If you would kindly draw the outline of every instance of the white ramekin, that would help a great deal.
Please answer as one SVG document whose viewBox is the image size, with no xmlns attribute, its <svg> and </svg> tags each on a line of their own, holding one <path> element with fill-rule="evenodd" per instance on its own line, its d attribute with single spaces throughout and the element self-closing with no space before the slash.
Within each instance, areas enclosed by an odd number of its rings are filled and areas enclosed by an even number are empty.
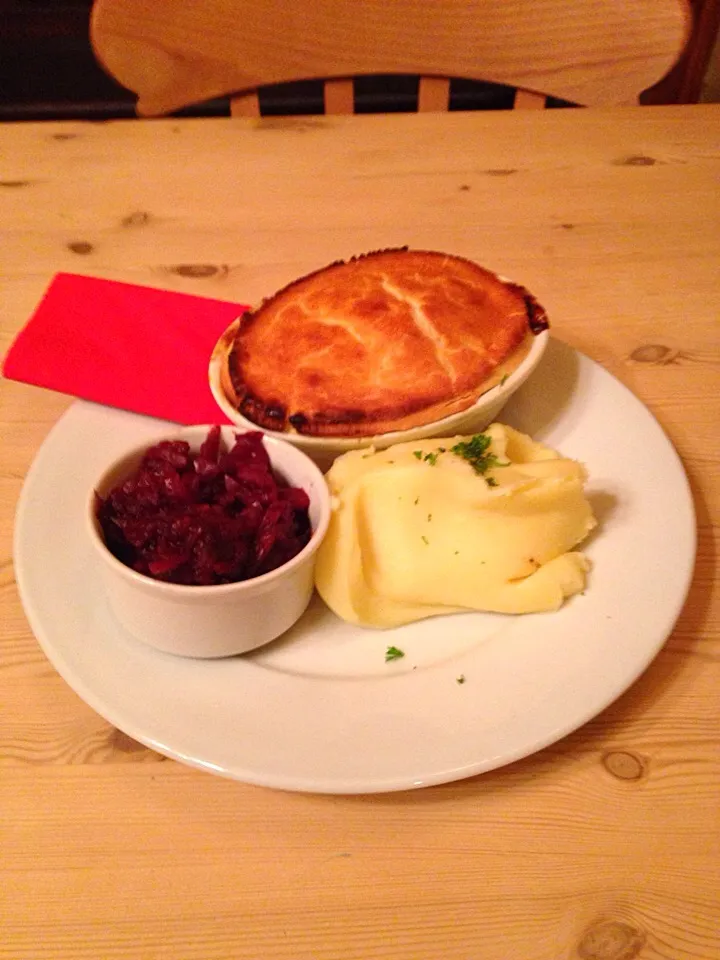
<svg viewBox="0 0 720 960">
<path fill-rule="evenodd" d="M 96 513 L 96 493 L 103 497 L 137 468 L 148 446 L 147 442 L 129 449 L 104 471 L 88 493 L 86 512 L 87 532 L 99 564 L 109 605 L 120 624 L 134 637 L 164 652 L 190 657 L 213 658 L 244 653 L 271 641 L 291 627 L 306 609 L 313 591 L 313 575 L 316 552 L 326 532 L 330 514 L 330 500 L 327 485 L 317 465 L 296 446 L 281 439 L 265 436 L 264 443 L 275 471 L 292 485 L 302 487 L 309 494 L 312 537 L 302 551 L 281 567 L 253 579 L 230 584 L 203 586 L 187 586 L 159 581 L 134 571 L 116 558 L 106 547 Z M 198 450 L 210 427 L 198 426 L 183 429 L 164 439 L 189 441 L 192 450 Z M 230 447 L 237 431 L 231 427 L 222 427 L 223 440 Z"/>
</svg>

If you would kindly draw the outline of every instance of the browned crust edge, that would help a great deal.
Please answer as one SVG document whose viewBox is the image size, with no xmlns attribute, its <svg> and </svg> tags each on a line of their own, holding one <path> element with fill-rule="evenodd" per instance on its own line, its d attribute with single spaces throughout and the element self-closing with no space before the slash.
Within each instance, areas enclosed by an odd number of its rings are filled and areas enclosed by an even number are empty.
<svg viewBox="0 0 720 960">
<path fill-rule="evenodd" d="M 409 246 L 379 249 L 354 256 L 347 260 L 337 260 L 292 281 L 261 302 L 259 307 L 241 315 L 233 343 L 228 343 L 227 360 L 222 369 L 221 384 L 228 399 L 242 416 L 261 427 L 278 432 L 295 432 L 304 436 L 358 438 L 422 426 L 468 409 L 485 393 L 497 385 L 505 375 L 514 371 L 526 357 L 536 335 L 549 328 L 547 313 L 535 297 L 522 285 L 506 280 L 467 258 L 435 251 L 412 249 L 413 253 L 437 256 L 448 256 L 482 270 L 513 290 L 523 298 L 527 314 L 528 334 L 504 362 L 498 365 L 481 387 L 444 401 L 402 414 L 395 410 L 389 418 L 379 410 L 374 418 L 359 410 L 338 410 L 310 418 L 301 412 L 291 413 L 279 402 L 274 404 L 253 395 L 246 388 L 233 345 L 241 327 L 252 322 L 266 302 L 290 291 L 297 285 L 331 268 L 389 253 L 409 252 Z"/>
</svg>

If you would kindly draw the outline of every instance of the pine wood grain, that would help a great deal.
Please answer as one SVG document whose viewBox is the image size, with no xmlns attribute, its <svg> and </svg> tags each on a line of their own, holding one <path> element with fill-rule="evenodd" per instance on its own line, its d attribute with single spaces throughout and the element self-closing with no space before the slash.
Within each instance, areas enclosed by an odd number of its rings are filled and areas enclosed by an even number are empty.
<svg viewBox="0 0 720 960">
<path fill-rule="evenodd" d="M 255 301 L 304 271 L 367 249 L 404 243 L 462 253 L 527 284 L 548 307 L 556 335 L 605 365 L 649 405 L 675 443 L 690 477 L 698 518 L 698 560 L 688 601 L 663 651 L 628 692 L 589 724 L 539 754 L 481 777 L 413 793 L 366 797 L 321 797 L 264 790 L 212 777 L 161 758 L 100 719 L 56 674 L 33 639 L 18 599 L 12 562 L 12 513 L 31 460 L 70 399 L 20 384 L 0 381 L 0 959 L 65 960 L 117 958 L 163 960 L 720 960 L 720 598 L 716 583 L 720 495 L 720 343 L 716 300 L 720 271 L 719 106 L 695 107 L 272 120 L 224 120 L 8 125 L 0 129 L 0 224 L 0 349 L 4 352 L 58 269 L 242 301 Z"/>
<path fill-rule="evenodd" d="M 683 49 L 690 27 L 689 5 L 683 0 L 636 0 L 630 5 L 608 0 L 435 0 L 430 5 L 422 0 L 354 0 L 352 4 L 321 0 L 291 11 L 273 0 L 205 0 L 201 8 L 191 4 L 157 7 L 140 0 L 94 0 L 90 34 L 97 58 L 120 83 L 139 94 L 138 109 L 143 116 L 167 113 L 197 101 L 280 82 L 371 74 L 409 74 L 493 81 L 587 105 L 628 103 L 667 73 Z M 521 94 L 525 106 L 539 104 Z M 441 98 L 434 109 L 447 109 Z"/>
</svg>

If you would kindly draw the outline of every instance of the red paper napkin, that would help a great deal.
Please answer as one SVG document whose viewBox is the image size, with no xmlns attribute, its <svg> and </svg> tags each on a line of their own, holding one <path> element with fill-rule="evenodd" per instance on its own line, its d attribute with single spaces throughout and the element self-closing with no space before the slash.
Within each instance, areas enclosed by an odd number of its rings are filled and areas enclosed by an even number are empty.
<svg viewBox="0 0 720 960">
<path fill-rule="evenodd" d="M 243 305 L 72 274 L 57 273 L 31 319 L 17 337 L 3 363 L 3 375 L 13 379 L 126 410 L 184 424 L 228 422 L 212 397 L 208 384 L 208 367 L 212 350 L 224 329 L 247 308 Z"/>
</svg>

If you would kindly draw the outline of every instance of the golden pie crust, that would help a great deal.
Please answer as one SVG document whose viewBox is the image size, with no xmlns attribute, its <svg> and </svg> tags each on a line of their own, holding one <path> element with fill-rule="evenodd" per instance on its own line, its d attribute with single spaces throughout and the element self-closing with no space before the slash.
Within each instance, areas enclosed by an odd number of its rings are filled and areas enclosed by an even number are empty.
<svg viewBox="0 0 720 960">
<path fill-rule="evenodd" d="M 469 408 L 479 396 L 516 368 L 528 352 L 533 336 L 549 326 L 545 311 L 528 291 L 459 256 L 403 248 L 375 252 L 330 265 L 293 282 L 241 319 L 227 355 L 224 388 L 230 401 L 244 417 L 264 428 L 321 437 L 363 437 L 424 425 Z"/>
</svg>

